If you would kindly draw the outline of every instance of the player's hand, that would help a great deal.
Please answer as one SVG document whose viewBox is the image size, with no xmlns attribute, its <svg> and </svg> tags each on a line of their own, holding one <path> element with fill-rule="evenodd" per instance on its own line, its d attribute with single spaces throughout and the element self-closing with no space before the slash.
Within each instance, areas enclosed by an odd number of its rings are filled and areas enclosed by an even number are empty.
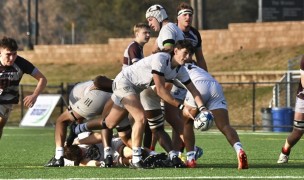
<svg viewBox="0 0 304 180">
<path fill-rule="evenodd" d="M 28 95 L 30 96 L 26 96 L 23 100 L 23 102 L 25 106 L 30 108 L 33 107 L 33 106 L 35 103 L 37 99 L 37 96 L 35 95 Z"/>
</svg>

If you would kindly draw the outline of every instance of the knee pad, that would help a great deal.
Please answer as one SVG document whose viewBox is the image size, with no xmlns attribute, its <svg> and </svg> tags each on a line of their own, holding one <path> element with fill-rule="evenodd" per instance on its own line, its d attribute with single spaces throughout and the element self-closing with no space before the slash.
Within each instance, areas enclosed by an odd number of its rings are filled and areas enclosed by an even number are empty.
<svg viewBox="0 0 304 180">
<path fill-rule="evenodd" d="M 293 124 L 294 128 L 296 128 L 302 131 L 304 131 L 304 121 L 300 121 L 294 120 Z"/>
<path fill-rule="evenodd" d="M 162 127 L 164 124 L 164 118 L 163 114 L 161 114 L 153 118 L 148 118 L 148 123 L 150 127 L 150 129 L 155 129 L 159 127 Z"/>
</svg>

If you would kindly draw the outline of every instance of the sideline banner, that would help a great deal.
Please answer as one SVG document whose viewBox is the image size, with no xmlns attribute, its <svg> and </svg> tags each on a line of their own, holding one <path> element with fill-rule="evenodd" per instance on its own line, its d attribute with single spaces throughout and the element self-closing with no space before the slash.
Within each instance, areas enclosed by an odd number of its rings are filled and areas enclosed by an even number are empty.
<svg viewBox="0 0 304 180">
<path fill-rule="evenodd" d="M 42 94 L 38 96 L 36 102 L 33 107 L 29 108 L 22 120 L 20 124 L 20 126 L 42 127 L 44 127 L 53 111 L 58 102 L 61 97 L 61 95 L 59 94 Z"/>
</svg>

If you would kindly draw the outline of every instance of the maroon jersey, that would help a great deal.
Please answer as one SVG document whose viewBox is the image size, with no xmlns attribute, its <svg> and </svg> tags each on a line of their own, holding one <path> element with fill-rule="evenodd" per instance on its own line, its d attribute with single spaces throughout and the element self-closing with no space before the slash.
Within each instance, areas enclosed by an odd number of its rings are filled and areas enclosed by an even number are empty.
<svg viewBox="0 0 304 180">
<path fill-rule="evenodd" d="M 141 59 L 144 58 L 143 51 L 143 47 L 135 41 L 133 41 L 127 48 L 124 53 L 123 63 L 123 67 L 129 66 Z"/>
<path fill-rule="evenodd" d="M 297 97 L 304 100 L 304 95 L 303 92 L 304 94 L 303 90 L 304 90 L 303 86 L 301 82 L 301 79 L 300 79 L 298 88 L 297 93 Z M 303 57 L 300 63 L 300 67 L 301 71 L 304 71 L 304 59 Z M 302 72 L 301 73 L 302 75 Z"/>
</svg>

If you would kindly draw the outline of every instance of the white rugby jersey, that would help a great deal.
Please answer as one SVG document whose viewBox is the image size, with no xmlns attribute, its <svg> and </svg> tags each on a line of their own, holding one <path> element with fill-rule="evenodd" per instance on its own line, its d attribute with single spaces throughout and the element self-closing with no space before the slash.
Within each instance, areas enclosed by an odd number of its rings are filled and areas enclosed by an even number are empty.
<svg viewBox="0 0 304 180">
<path fill-rule="evenodd" d="M 93 85 L 94 85 L 93 80 L 88 80 L 90 81 L 81 82 L 76 84 L 73 88 L 71 92 L 73 93 L 71 94 L 76 101 L 77 101 L 83 97 L 90 89 Z"/>
<path fill-rule="evenodd" d="M 157 74 L 161 76 L 164 76 L 165 79 L 169 81 L 175 79 L 175 78 L 179 80 L 183 83 L 187 82 L 190 78 L 184 66 L 179 66 L 172 69 L 171 66 L 171 56 L 169 53 L 159 52 L 160 53 L 153 54 L 144 58 L 131 66 L 127 67 L 122 70 L 122 73 L 125 77 L 127 79 L 136 86 L 140 88 L 145 89 L 149 87 L 150 86 L 154 85 L 153 78 L 153 74 Z"/>
<path fill-rule="evenodd" d="M 186 67 L 187 71 L 188 72 L 192 82 L 200 80 L 215 81 L 216 81 L 210 74 L 203 69 L 199 67 L 193 63 L 186 63 L 184 66 Z"/>
<path fill-rule="evenodd" d="M 162 27 L 157 38 L 157 43 L 158 47 L 162 50 L 164 48 L 164 44 L 169 43 L 175 44 L 178 40 L 183 40 L 184 38 L 184 33 L 180 30 L 176 24 L 170 22 L 168 23 Z"/>
</svg>

